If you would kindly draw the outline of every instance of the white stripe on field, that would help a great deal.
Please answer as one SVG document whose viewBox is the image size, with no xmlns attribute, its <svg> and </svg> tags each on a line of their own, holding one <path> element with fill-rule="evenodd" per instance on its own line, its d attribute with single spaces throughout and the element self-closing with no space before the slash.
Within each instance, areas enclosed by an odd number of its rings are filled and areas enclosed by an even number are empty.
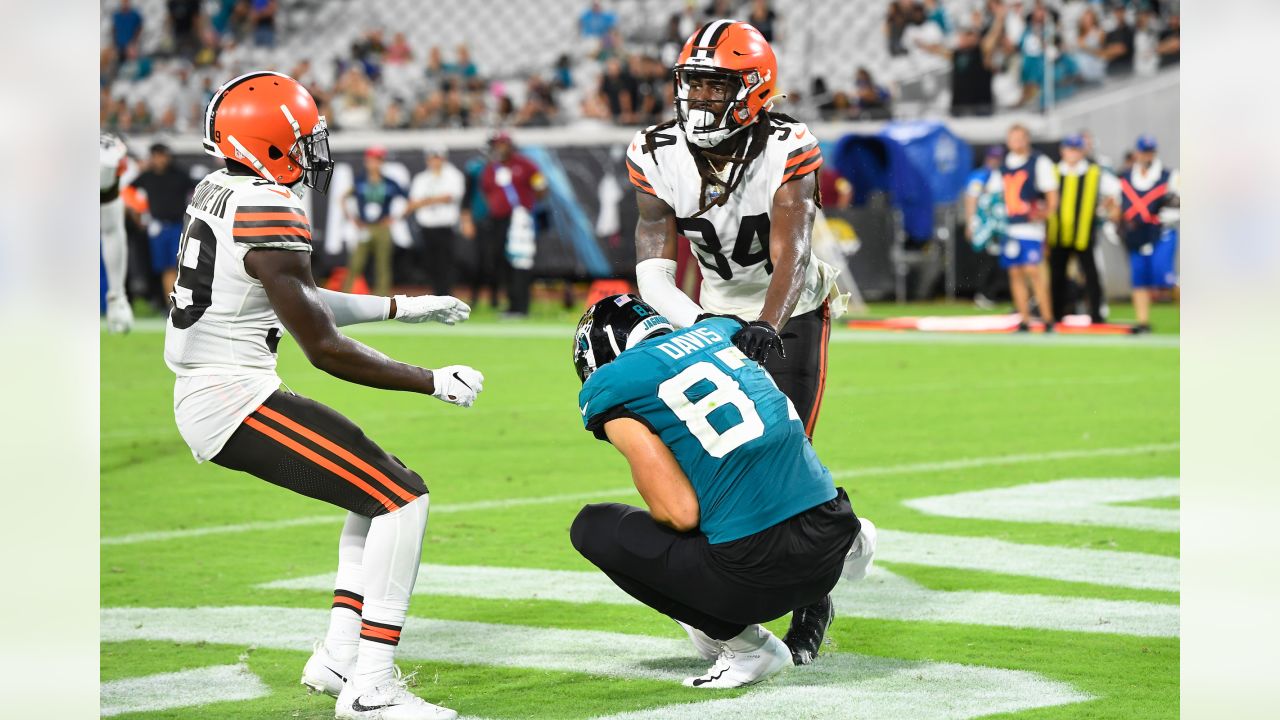
<svg viewBox="0 0 1280 720">
<path fill-rule="evenodd" d="M 1021 544 L 981 537 L 968 537 L 896 531 L 880 528 L 876 560 L 936 567 L 944 567 L 1107 586 L 1172 591 L 1179 590 L 1180 564 L 1179 558 L 1143 553 Z"/>
<path fill-rule="evenodd" d="M 1118 506 L 1112 504 L 1178 496 L 1180 484 L 1176 478 L 1137 479 L 1125 478 L 1102 478 L 1098 479 L 1072 479 L 919 498 L 905 501 L 904 505 L 923 512 L 940 516 L 1024 522 L 1039 522 L 1131 528 L 1175 532 L 1179 530 L 1179 510 L 1146 507 Z"/>
<path fill-rule="evenodd" d="M 336 511 L 332 514 L 268 521 L 264 521 L 176 530 L 143 532 L 119 536 L 103 537 L 100 545 L 124 545 L 151 542 L 177 540 L 212 535 L 274 530 L 291 527 L 343 523 L 346 515 Z M 587 500 L 616 498 L 623 499 L 636 492 L 634 487 L 576 493 L 447 504 L 433 504 L 429 512 L 433 515 Z"/>
<path fill-rule="evenodd" d="M 857 477 L 934 472 L 1055 460 L 1128 455 L 1174 451 L 1179 448 L 1178 442 L 1115 448 L 1101 448 L 969 458 L 948 461 L 917 463 L 836 471 L 832 475 L 837 480 Z M 120 545 L 184 539 L 209 535 L 260 531 L 299 526 L 338 523 L 344 519 L 343 514 L 332 514 L 277 520 L 163 531 L 150 531 L 101 538 L 100 545 Z M 634 487 L 619 487 L 612 489 L 580 493 L 451 504 L 433 504 L 431 512 L 435 514 L 554 503 L 581 500 L 624 498 L 636 492 Z"/>
<path fill-rule="evenodd" d="M 1127 447 L 1083 449 L 972 458 L 833 471 L 832 475 L 837 480 L 858 477 L 937 472 L 983 467 L 1084 458 L 1137 455 L 1152 453 L 1171 452 L 1179 449 L 1179 443 L 1162 443 Z"/>
<path fill-rule="evenodd" d="M 245 664 L 216 666 L 102 682 L 100 689 L 101 715 L 105 717 L 127 713 L 156 711 L 199 706 L 213 703 L 250 700 L 268 696 L 271 691 Z"/>
<path fill-rule="evenodd" d="M 1153 335 L 1131 336 L 1057 334 L 1047 335 L 913 332 L 850 330 L 838 326 L 833 328 L 830 337 L 830 343 L 1002 345 L 1016 345 L 1028 347 L 1074 346 L 1108 348 L 1114 347 L 1175 349 L 1179 347 L 1179 336 Z M 452 327 L 432 323 L 414 324 L 384 322 L 344 327 L 343 331 L 354 336 L 418 335 L 505 339 L 561 339 L 567 343 L 573 338 L 573 325 L 527 323 L 463 323 Z M 162 318 L 148 318 L 135 321 L 133 333 L 164 333 L 166 321 Z"/>
<path fill-rule="evenodd" d="M 955 592 L 930 590 L 886 570 L 874 567 L 867 583 L 840 582 L 832 596 L 838 599 L 837 615 L 894 620 L 923 620 L 992 626 L 1149 636 L 1176 636 L 1178 632 L 1178 606 L 1171 604 L 967 591 Z M 547 600 L 571 603 L 638 604 L 599 572 L 427 564 L 422 566 L 414 594 L 506 600 Z M 332 573 L 266 583 L 261 588 L 330 591 L 334 586 Z"/>
<path fill-rule="evenodd" d="M 993 714 L 1081 702 L 1092 699 L 1071 686 L 1030 672 L 930 662 L 916 662 L 829 652 L 809 667 L 788 669 L 775 679 L 745 692 L 736 699 L 757 699 L 766 708 L 788 706 L 788 713 L 728 711 L 714 692 L 704 696 L 713 702 L 677 704 L 613 718 L 693 718 L 766 717 L 823 718 L 875 717 L 920 720 L 965 720 Z M 409 617 L 397 655 L 401 659 L 572 672 L 601 676 L 675 681 L 704 671 L 707 663 L 694 656 L 687 640 L 593 631 L 550 629 Z M 101 610 L 101 639 L 104 643 L 137 640 L 253 646 L 307 652 L 328 622 L 328 611 L 264 607 L 227 607 L 183 609 L 115 608 Z M 421 692 L 427 700 L 442 701 L 428 690 Z M 672 635 L 683 634 L 672 624 Z"/>
</svg>

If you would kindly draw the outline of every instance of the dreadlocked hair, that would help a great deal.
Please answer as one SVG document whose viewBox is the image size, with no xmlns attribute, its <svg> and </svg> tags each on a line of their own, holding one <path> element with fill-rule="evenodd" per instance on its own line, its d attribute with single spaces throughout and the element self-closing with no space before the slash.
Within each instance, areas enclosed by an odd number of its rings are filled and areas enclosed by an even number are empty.
<svg viewBox="0 0 1280 720">
<path fill-rule="evenodd" d="M 699 217 L 714 207 L 723 206 L 742 181 L 750 163 L 762 153 L 771 133 L 771 123 L 766 113 L 762 113 L 755 122 L 740 136 L 731 140 L 731 146 L 726 153 L 717 153 L 687 145 L 694 159 L 702 181 L 700 193 L 700 209 L 691 217 Z M 712 164 L 732 165 L 728 178 L 723 182 L 724 188 L 716 197 L 708 199 L 711 186 L 722 184 Z"/>
</svg>

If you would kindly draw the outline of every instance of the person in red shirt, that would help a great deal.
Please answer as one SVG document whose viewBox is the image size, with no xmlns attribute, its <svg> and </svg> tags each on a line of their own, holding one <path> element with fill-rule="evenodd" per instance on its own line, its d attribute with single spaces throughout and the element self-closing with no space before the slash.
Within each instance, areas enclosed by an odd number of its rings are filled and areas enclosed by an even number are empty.
<svg viewBox="0 0 1280 720">
<path fill-rule="evenodd" d="M 516 151 L 513 141 L 507 133 L 499 131 L 489 139 L 490 159 L 480 176 L 480 184 L 489 208 L 490 218 L 484 229 L 477 233 L 477 272 L 481 279 L 480 285 L 489 285 L 495 294 L 499 285 L 506 284 L 508 296 L 507 316 L 526 317 L 529 311 L 533 261 L 536 248 L 532 208 L 546 190 L 547 182 L 537 166 L 530 160 Z"/>
</svg>

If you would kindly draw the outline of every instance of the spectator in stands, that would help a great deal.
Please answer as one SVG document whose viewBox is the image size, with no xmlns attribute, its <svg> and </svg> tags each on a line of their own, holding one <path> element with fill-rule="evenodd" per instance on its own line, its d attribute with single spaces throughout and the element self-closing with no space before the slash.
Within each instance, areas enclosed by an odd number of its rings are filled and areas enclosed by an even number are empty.
<svg viewBox="0 0 1280 720">
<path fill-rule="evenodd" d="M 769 0 L 753 0 L 750 11 L 747 18 L 747 22 L 754 26 L 768 42 L 773 43 L 777 41 L 776 27 L 779 21 L 779 16 L 770 6 Z M 723 15 L 719 17 L 732 17 L 732 15 Z"/>
<path fill-rule="evenodd" d="M 891 119 L 891 96 L 887 88 L 876 83 L 869 70 L 865 67 L 859 67 L 856 72 L 855 79 L 855 87 L 853 95 L 854 116 L 859 119 Z"/>
<path fill-rule="evenodd" d="M 1106 35 L 1103 56 L 1107 63 L 1107 75 L 1128 75 L 1133 69 L 1134 41 L 1134 30 L 1128 23 L 1126 7 L 1122 3 L 1116 2 L 1112 7 L 1112 19 L 1113 27 Z"/>
<path fill-rule="evenodd" d="M 446 77 L 446 72 L 443 60 L 442 52 L 438 46 L 432 46 L 428 52 L 428 60 L 424 73 L 427 80 L 429 88 L 433 90 L 439 89 L 443 89 Z"/>
<path fill-rule="evenodd" d="M 130 0 L 121 0 L 119 7 L 112 14 L 113 43 L 117 56 L 124 56 L 126 49 L 134 43 L 139 41 L 144 24 L 143 18 L 139 11 L 132 7 Z"/>
<path fill-rule="evenodd" d="M 446 74 L 466 80 L 479 76 L 478 66 L 471 60 L 467 44 L 460 44 L 456 50 L 457 58 L 455 62 L 446 64 L 444 68 Z"/>
<path fill-rule="evenodd" d="M 523 127 L 550 127 L 558 114 L 558 109 L 552 88 L 541 76 L 535 75 L 530 77 L 526 85 L 526 100 L 515 119 L 515 125 Z"/>
<path fill-rule="evenodd" d="M 1136 23 L 1134 29 L 1134 74 L 1141 76 L 1150 76 L 1156 74 L 1160 68 L 1158 19 L 1155 13 L 1147 7 L 1138 11 Z"/>
<path fill-rule="evenodd" d="M 516 109 L 510 96 L 504 93 L 498 97 L 494 113 L 494 125 L 498 127 L 502 127 L 514 125 L 516 116 Z"/>
<path fill-rule="evenodd" d="M 668 20 L 659 48 L 659 58 L 663 67 L 672 67 L 676 62 L 688 35 L 681 34 L 681 14 L 673 14 Z"/>
<path fill-rule="evenodd" d="M 481 175 L 481 188 L 485 195 L 492 221 L 488 227 L 490 235 L 481 241 L 487 246 L 483 252 L 488 266 L 485 270 L 493 275 L 509 272 L 507 316 L 514 318 L 527 317 L 529 311 L 533 262 L 536 249 L 532 210 L 539 197 L 545 193 L 547 186 L 546 179 L 534 163 L 516 150 L 509 135 L 500 131 L 490 139 L 490 161 Z"/>
<path fill-rule="evenodd" d="M 733 0 L 712 0 L 704 7 L 702 22 L 706 22 L 717 19 L 729 19 L 735 17 L 734 6 Z M 690 2 L 691 7 L 697 4 Z M 693 33 L 691 31 L 686 36 Z"/>
<path fill-rule="evenodd" d="M 946 11 L 938 0 L 923 0 L 922 5 L 926 21 L 935 23 L 941 30 L 945 34 L 950 32 L 950 24 L 947 16 Z"/>
<path fill-rule="evenodd" d="M 201 0 L 167 0 L 167 26 L 176 52 L 186 58 L 190 58 L 195 52 L 198 46 L 198 37 L 197 33 L 201 22 Z"/>
<path fill-rule="evenodd" d="M 413 59 L 413 51 L 403 32 L 396 32 L 384 55 L 384 62 L 393 65 L 402 65 L 407 63 Z"/>
<path fill-rule="evenodd" d="M 218 63 L 221 49 L 218 37 L 212 28 L 204 28 L 200 34 L 200 45 L 192 59 L 192 66 L 198 69 L 210 69 L 216 67 Z"/>
<path fill-rule="evenodd" d="M 391 227 L 393 220 L 392 202 L 399 198 L 405 198 L 406 194 L 399 184 L 382 174 L 382 167 L 387 155 L 385 148 L 375 146 L 366 150 L 364 157 L 365 173 L 357 178 L 351 190 L 344 196 L 342 205 L 346 217 L 357 226 L 361 235 L 354 250 L 351 254 L 342 287 L 342 292 L 350 292 L 355 279 L 363 274 L 371 252 L 374 257 L 373 294 L 385 296 L 390 294 L 392 279 L 392 250 Z M 350 205 L 354 198 L 354 210 Z"/>
<path fill-rule="evenodd" d="M 617 25 L 617 18 L 614 13 L 604 10 L 601 3 L 597 0 L 592 2 L 590 7 L 582 13 L 579 19 L 579 32 L 582 37 L 595 39 L 603 41 L 604 37 Z"/>
<path fill-rule="evenodd" d="M 1107 60 L 1104 50 L 1106 43 L 1106 35 L 1099 23 L 1096 12 L 1090 7 L 1083 11 L 1077 24 L 1075 48 L 1072 54 L 1082 79 L 1089 83 L 1101 83 L 1106 76 Z"/>
<path fill-rule="evenodd" d="M 425 262 L 435 295 L 449 295 L 453 282 L 455 230 L 460 218 L 460 207 L 464 196 L 466 181 L 461 171 L 447 161 L 445 148 L 435 145 L 426 150 L 426 169 L 413 177 L 405 213 L 413 212 L 421 235 L 425 252 Z"/>
<path fill-rule="evenodd" d="M 161 278 L 161 287 L 166 299 L 172 293 L 177 272 L 177 257 L 187 205 L 195 185 L 188 171 L 174 164 L 171 148 L 161 143 L 150 146 L 148 160 L 143 170 L 130 185 L 145 193 L 150 216 L 148 230 L 152 271 Z"/>
<path fill-rule="evenodd" d="M 951 61 L 951 114 L 957 117 L 975 115 L 991 115 L 995 106 L 992 88 L 995 49 L 1000 40 L 1001 28 L 995 24 L 991 25 L 985 35 L 979 36 L 980 13 L 975 12 L 968 20 L 961 23 L 950 48 L 941 45 L 928 47 L 929 51 L 947 58 Z"/>
<path fill-rule="evenodd" d="M 699 13 L 697 6 L 697 0 L 686 0 L 683 9 L 672 16 L 676 22 L 681 43 L 690 36 L 705 22 L 705 16 Z M 709 10 L 714 6 L 708 5 Z"/>
<path fill-rule="evenodd" d="M 276 0 L 251 0 L 251 11 L 250 16 L 253 29 L 253 39 L 255 46 L 265 48 L 274 48 L 276 40 L 276 18 L 278 9 Z"/>
<path fill-rule="evenodd" d="M 387 106 L 383 112 L 381 124 L 382 129 L 391 130 L 407 129 L 409 126 L 409 118 L 405 108 L 403 99 L 396 97 L 391 99 Z"/>
<path fill-rule="evenodd" d="M 573 87 L 574 83 L 571 58 L 566 54 L 562 54 L 558 56 L 553 69 L 553 87 L 560 90 L 569 89 Z"/>
<path fill-rule="evenodd" d="M 337 84 L 333 104 L 334 122 L 337 127 L 347 130 L 371 129 L 376 125 L 374 93 L 372 83 L 359 66 L 354 65 L 341 75 Z"/>
<path fill-rule="evenodd" d="M 891 0 L 887 13 L 884 28 L 888 45 L 888 52 L 891 57 L 905 56 L 908 52 L 903 42 L 903 35 L 906 29 L 911 23 L 917 4 L 916 0 Z"/>
<path fill-rule="evenodd" d="M 636 95 L 636 81 L 618 58 L 610 58 L 605 64 L 605 70 L 600 79 L 599 94 L 607 111 L 607 118 L 612 121 L 629 124 L 634 121 L 634 99 Z"/>
<path fill-rule="evenodd" d="M 1178 64 L 1180 57 L 1180 14 L 1174 13 L 1168 17 L 1165 28 L 1161 32 L 1159 36 L 1159 43 L 1157 48 L 1160 58 L 1160 67 L 1163 68 Z"/>
</svg>

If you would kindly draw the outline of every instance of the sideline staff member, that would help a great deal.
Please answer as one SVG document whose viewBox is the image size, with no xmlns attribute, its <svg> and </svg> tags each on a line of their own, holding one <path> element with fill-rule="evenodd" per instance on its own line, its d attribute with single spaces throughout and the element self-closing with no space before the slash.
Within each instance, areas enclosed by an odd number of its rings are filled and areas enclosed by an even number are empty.
<svg viewBox="0 0 1280 720">
<path fill-rule="evenodd" d="M 1098 210 L 1100 205 L 1109 216 L 1113 211 L 1120 192 L 1119 182 L 1112 174 L 1086 156 L 1084 136 L 1073 133 L 1062 140 L 1061 159 L 1058 165 L 1060 202 L 1058 213 L 1049 218 L 1049 260 L 1053 310 L 1059 322 L 1069 313 L 1070 300 L 1068 290 L 1068 270 L 1071 259 L 1075 258 L 1084 277 L 1088 310 L 1093 323 L 1104 323 L 1102 312 L 1103 291 L 1095 258 L 1095 238 L 1098 228 Z"/>
</svg>

